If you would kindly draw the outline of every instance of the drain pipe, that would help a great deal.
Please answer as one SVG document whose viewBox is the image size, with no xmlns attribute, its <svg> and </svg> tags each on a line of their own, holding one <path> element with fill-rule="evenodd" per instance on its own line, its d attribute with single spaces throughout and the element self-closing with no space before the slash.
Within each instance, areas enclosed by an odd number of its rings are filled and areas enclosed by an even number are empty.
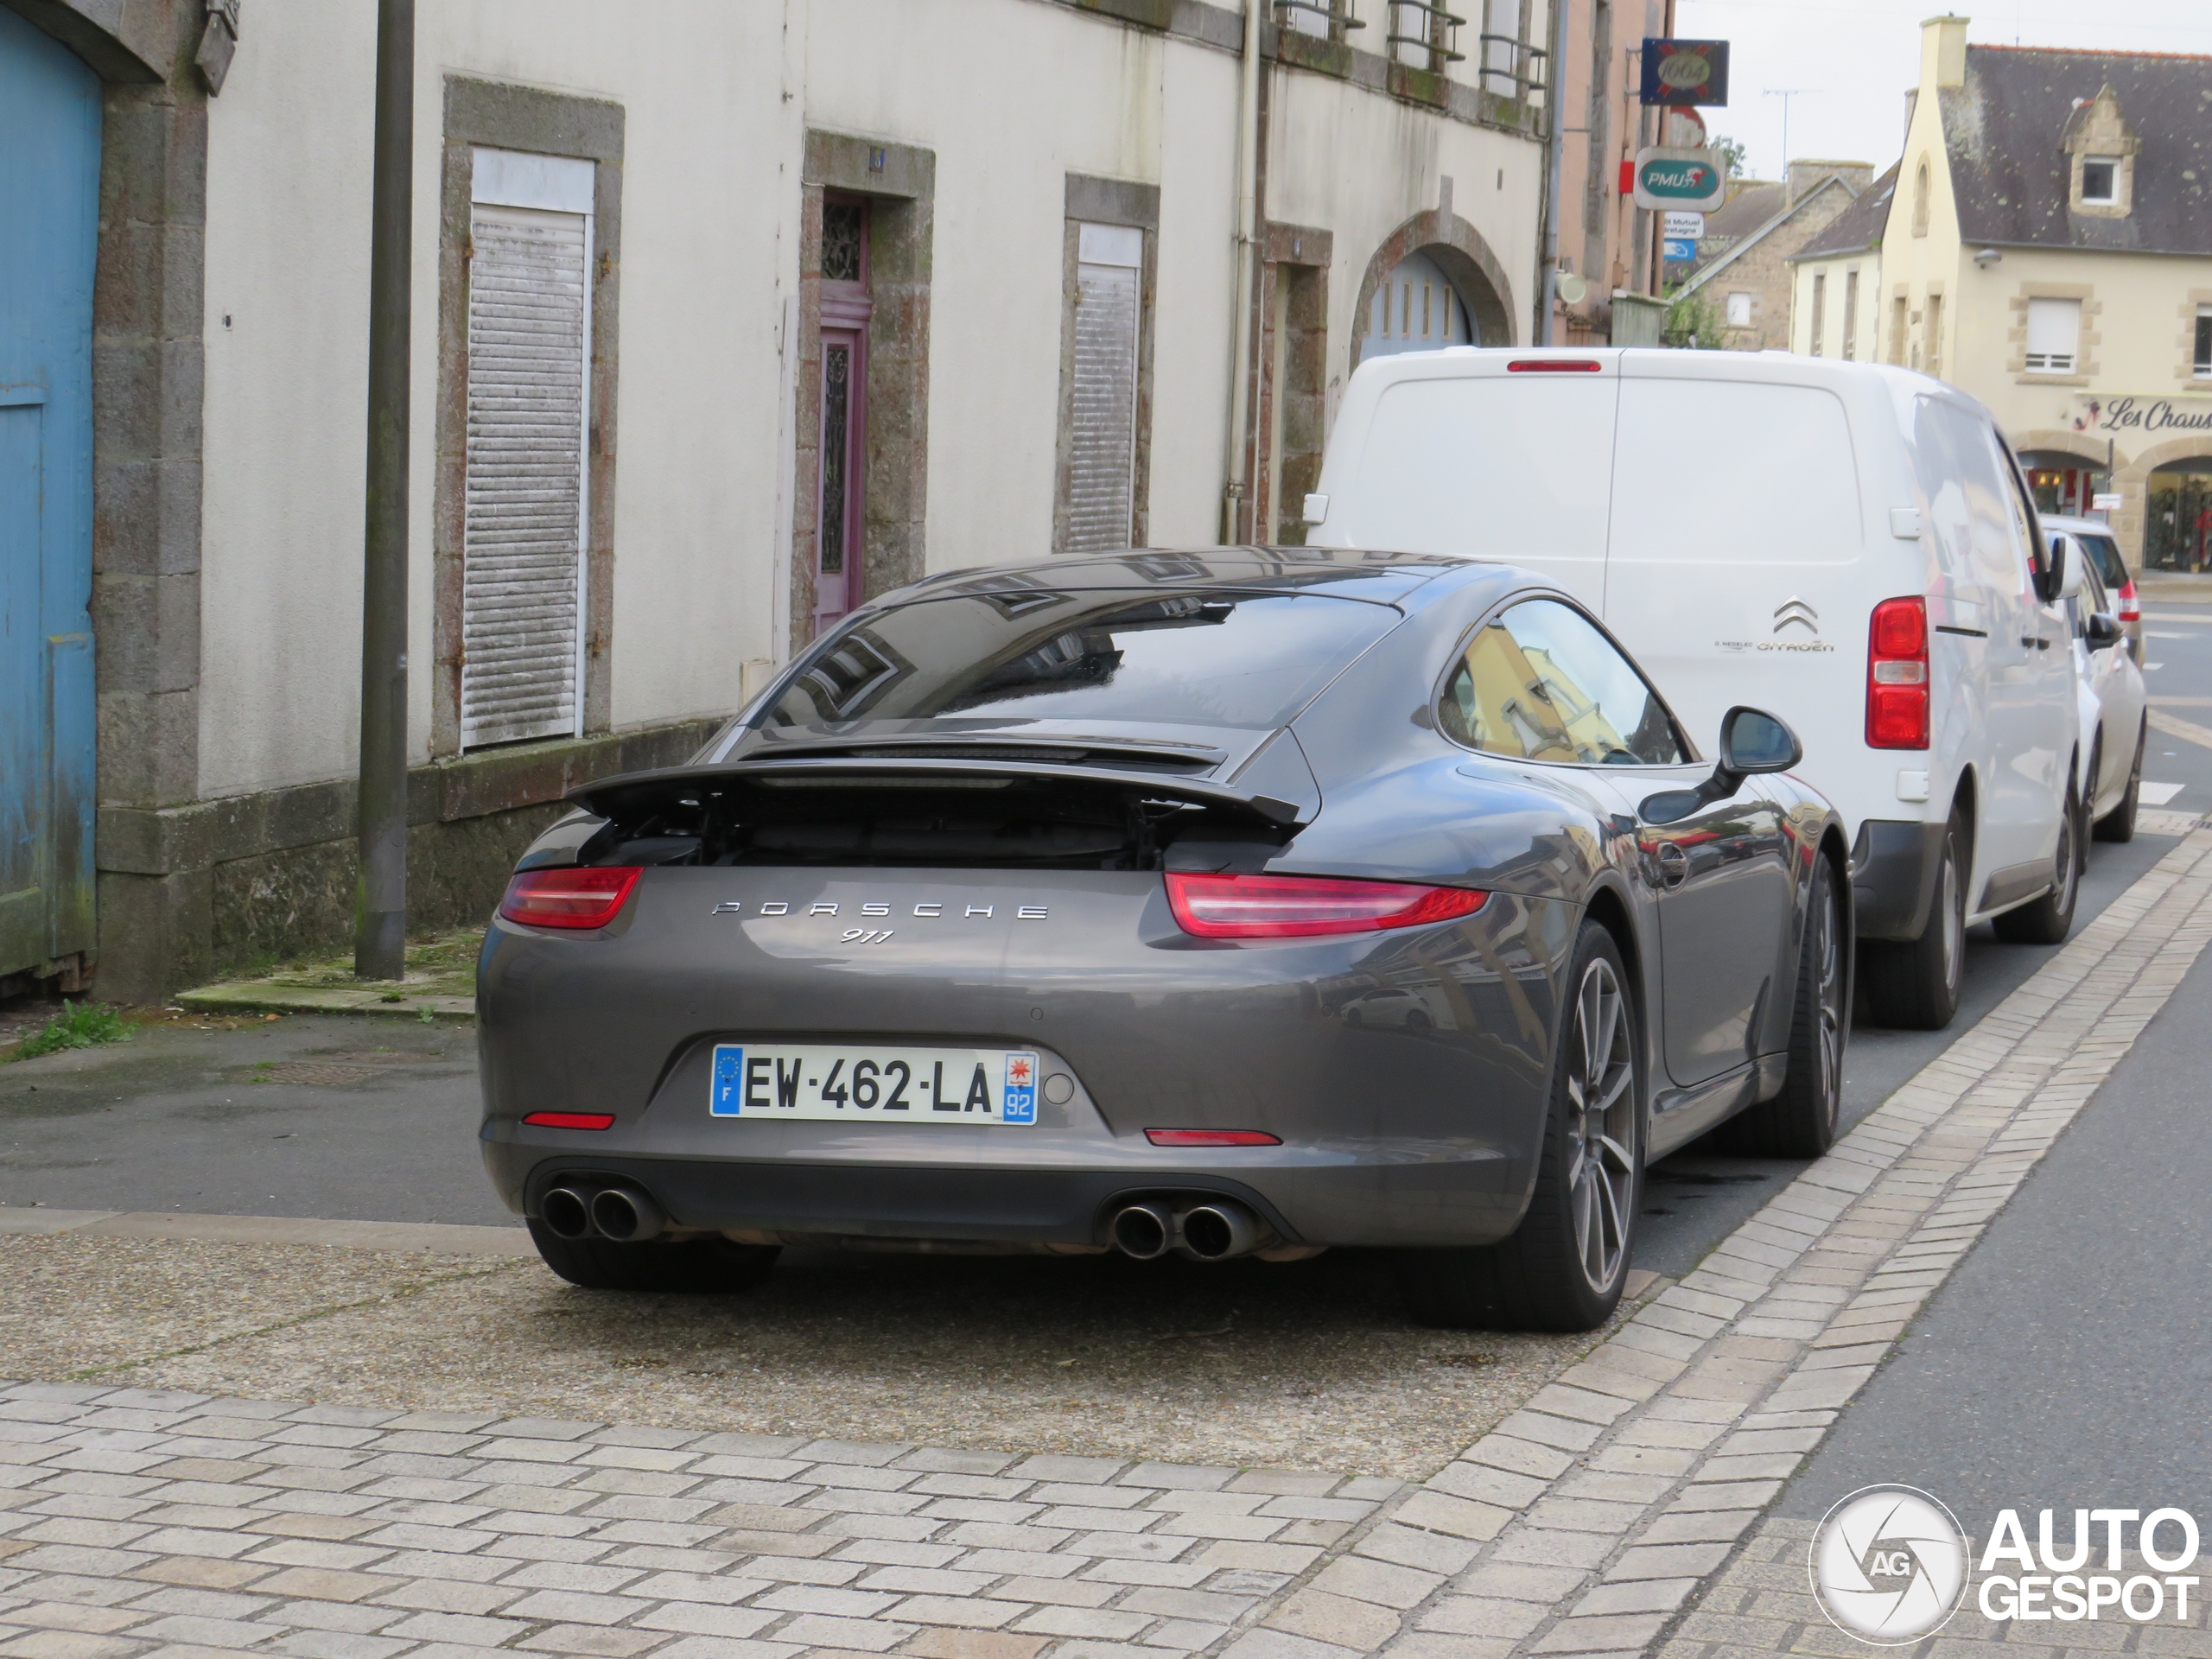
<svg viewBox="0 0 2212 1659">
<path fill-rule="evenodd" d="M 1548 84 L 1546 90 L 1547 156 L 1542 207 L 1542 264 L 1537 285 L 1539 310 L 1535 321 L 1535 345 L 1553 345 L 1558 272 L 1560 199 L 1562 186 L 1564 69 L 1569 0 L 1552 0 L 1549 33 Z"/>
<path fill-rule="evenodd" d="M 414 0 L 379 0 L 374 105 L 361 683 L 355 971 L 359 979 L 403 980 L 406 915 L 408 519 L 414 44 Z"/>
<path fill-rule="evenodd" d="M 1232 313 L 1230 417 L 1221 540 L 1225 545 L 1237 543 L 1244 495 L 1244 453 L 1250 418 L 1249 359 L 1251 347 L 1255 255 L 1262 28 L 1263 0 L 1246 0 L 1239 108 L 1237 200 Z"/>
</svg>

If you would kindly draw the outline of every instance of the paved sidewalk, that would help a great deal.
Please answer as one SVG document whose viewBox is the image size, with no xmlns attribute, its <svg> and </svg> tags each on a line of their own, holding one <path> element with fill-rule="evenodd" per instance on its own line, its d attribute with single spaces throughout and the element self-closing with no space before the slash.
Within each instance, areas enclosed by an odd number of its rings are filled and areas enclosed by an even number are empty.
<svg viewBox="0 0 2212 1659">
<path fill-rule="evenodd" d="M 1059 1638 L 1065 1655 L 1199 1650 L 1298 1574 L 1401 1488 L 1398 1481 L 1062 1457 L 1036 1457 L 445 1414 L 405 1414 L 73 1385 L 22 1384 L 0 1392 L 0 1653 L 16 1659 L 189 1659 L 197 1650 L 270 1652 L 311 1659 L 455 1659 L 500 1647 L 620 1659 L 779 1659 L 808 1649 L 930 1655 L 943 1659 L 1027 1659 Z"/>
<path fill-rule="evenodd" d="M 246 1650 L 311 1659 L 461 1659 L 496 1648 L 629 1659 L 752 1659 L 891 1650 L 952 1659 L 1163 1659 L 1206 1649 L 1239 1659 L 1501 1659 L 1516 1653 L 1703 1653 L 1711 1619 L 1756 1618 L 1799 1534 L 1761 1514 L 1922 1306 L 2166 1001 L 2212 935 L 2212 832 L 2198 831 L 1706 1260 L 1421 1488 L 1375 1478 L 316 1406 L 60 1383 L 0 1388 L 0 1656 L 11 1659 L 186 1659 Z M 1728 1625 L 1724 1651 L 1861 1652 L 1845 1637 L 1778 1612 L 1759 1627 Z M 2139 1633 L 2112 1624 L 2072 1630 L 2076 1645 L 2121 1646 Z M 2201 1652 L 2194 1630 L 2143 1630 L 2144 1648 Z M 1938 1640 L 1947 1645 L 2001 1630 L 1969 1613 Z"/>
</svg>

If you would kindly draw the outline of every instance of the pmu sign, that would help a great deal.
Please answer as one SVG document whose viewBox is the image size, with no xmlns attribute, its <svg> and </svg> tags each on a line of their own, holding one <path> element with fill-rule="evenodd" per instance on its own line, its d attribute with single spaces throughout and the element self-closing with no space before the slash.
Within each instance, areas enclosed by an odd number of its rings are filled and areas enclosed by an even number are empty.
<svg viewBox="0 0 2212 1659">
<path fill-rule="evenodd" d="M 1632 194 L 1637 207 L 1652 211 L 1708 211 L 1719 206 L 1726 194 L 1726 173 L 1712 151 L 1652 148 L 1638 151 L 1632 166 Z"/>
<path fill-rule="evenodd" d="M 1665 106 L 1725 106 L 1727 103 L 1729 42 L 1723 41 L 1702 41 L 1646 37 L 1642 43 L 1640 99 L 1643 105 Z"/>
</svg>

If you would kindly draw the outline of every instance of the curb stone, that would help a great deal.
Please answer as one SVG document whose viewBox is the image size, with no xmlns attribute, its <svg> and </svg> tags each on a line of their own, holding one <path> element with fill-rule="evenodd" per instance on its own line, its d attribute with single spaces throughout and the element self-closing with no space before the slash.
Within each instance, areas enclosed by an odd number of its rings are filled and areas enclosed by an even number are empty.
<svg viewBox="0 0 2212 1659">
<path fill-rule="evenodd" d="M 1224 1659 L 1325 1659 L 1358 1650 L 1413 1659 L 1504 1659 L 1512 1655 L 1643 1653 L 1658 1643 L 1744 1539 L 1932 1294 L 2169 998 L 2212 935 L 2212 832 L 2195 830 L 1993 1010 L 1878 1106 L 1688 1274 L 1433 1478 L 1393 1503 L 1308 1583 L 1222 1642 Z"/>
</svg>

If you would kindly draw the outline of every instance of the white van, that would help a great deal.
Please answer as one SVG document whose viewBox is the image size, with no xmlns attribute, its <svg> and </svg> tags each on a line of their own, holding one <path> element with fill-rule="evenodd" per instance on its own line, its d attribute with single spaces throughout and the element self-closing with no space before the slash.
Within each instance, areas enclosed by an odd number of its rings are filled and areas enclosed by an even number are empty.
<svg viewBox="0 0 2212 1659">
<path fill-rule="evenodd" d="M 1935 1029 L 1957 1007 L 1964 927 L 1986 918 L 2010 940 L 2056 943 L 2070 927 L 2085 826 L 2075 793 L 2079 723 L 2069 632 L 2054 603 L 2075 585 L 2047 553 L 2018 468 L 1982 405 L 1943 383 L 1901 369 L 1772 353 L 1459 348 L 1370 360 L 1350 378 L 1307 514 L 1309 544 L 1493 556 L 1543 571 L 1599 612 L 1703 742 L 1736 703 L 1772 709 L 1796 727 L 1806 753 L 1802 774 L 1832 798 L 1851 834 L 1863 997 L 1882 1023 Z"/>
</svg>

